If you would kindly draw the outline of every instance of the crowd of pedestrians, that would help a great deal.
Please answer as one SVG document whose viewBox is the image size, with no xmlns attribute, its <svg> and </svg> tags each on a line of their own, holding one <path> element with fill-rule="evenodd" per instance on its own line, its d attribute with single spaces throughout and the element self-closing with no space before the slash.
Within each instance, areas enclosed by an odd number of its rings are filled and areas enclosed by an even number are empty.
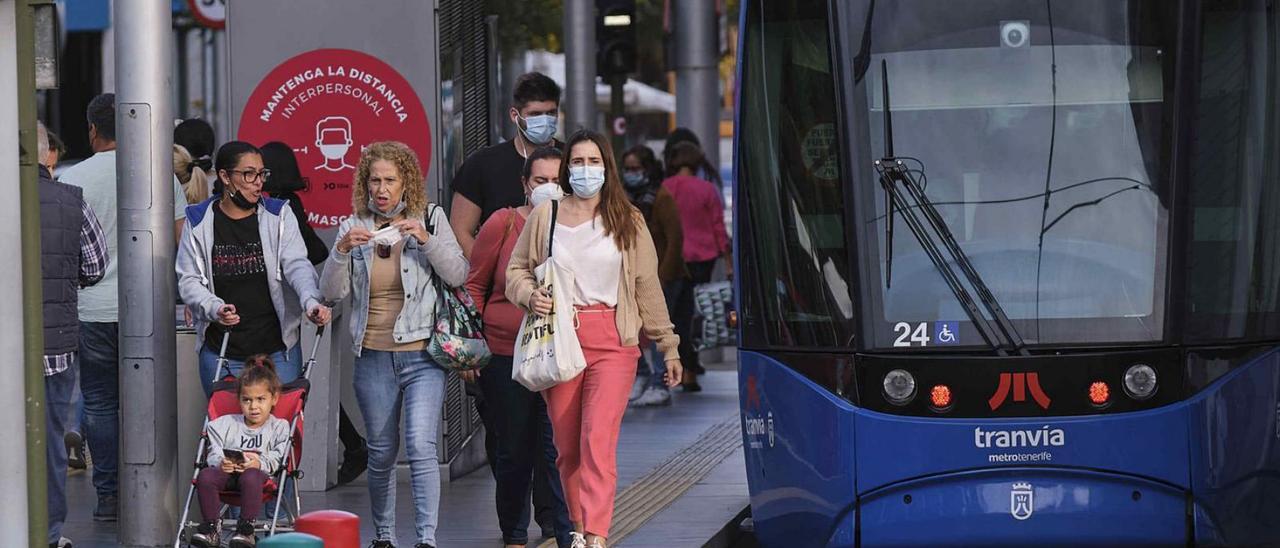
<svg viewBox="0 0 1280 548">
<path fill-rule="evenodd" d="M 508 115 L 518 129 L 511 139 L 472 154 L 452 179 L 449 212 L 429 200 L 423 164 L 406 144 L 382 141 L 362 147 L 352 184 L 352 215 L 341 223 L 331 244 L 310 227 L 298 192 L 306 188 L 291 146 L 284 143 L 215 142 L 210 124 L 196 118 L 176 124 L 173 150 L 177 289 L 198 342 L 196 360 L 206 396 L 219 376 L 219 354 L 232 374 L 243 375 L 238 393 L 243 413 L 218 419 L 219 449 L 243 457 L 233 461 L 211 453 L 197 484 L 204 521 L 189 539 L 197 546 L 220 545 L 216 493 L 233 477 L 248 497 L 280 463 L 280 424 L 268 419 L 282 385 L 301 375 L 300 329 L 304 320 L 321 327 L 332 319 L 334 304 L 350 297 L 348 324 L 355 360 L 353 384 L 367 440 L 341 408 L 342 484 L 367 471 L 375 548 L 396 546 L 396 466 L 402 438 L 409 468 L 416 548 L 436 547 L 441 485 L 437 442 L 449 368 L 429 353 L 442 303 L 457 301 L 448 288 L 464 288 L 480 319 L 491 356 L 485 368 L 457 371 L 474 397 L 486 429 L 486 451 L 496 484 L 496 509 L 503 545 L 513 547 L 553 537 L 562 548 L 603 548 L 609 536 L 617 478 L 616 448 L 626 406 L 670 405 L 673 386 L 696 393 L 702 368 L 694 350 L 693 287 L 709 281 L 718 260 L 732 273 L 716 171 L 688 130 L 674 131 L 659 157 L 646 146 L 632 147 L 618 159 L 606 137 L 582 129 L 557 142 L 561 89 L 550 77 L 530 72 L 517 80 Z M 119 413 L 115 97 L 108 93 L 92 99 L 85 114 L 93 155 L 53 177 L 62 151 L 40 126 L 40 185 L 45 303 L 45 366 L 49 459 L 50 547 L 71 546 L 60 530 L 66 515 L 65 479 L 68 467 L 91 461 L 97 520 L 116 520 L 118 500 Z M 526 316 L 550 314 L 553 301 L 534 273 L 551 253 L 572 272 L 571 313 L 586 366 L 580 375 L 538 393 L 512 380 L 518 333 Z M 230 537 L 233 546 L 253 546 L 257 505 L 243 507 Z M 529 534 L 530 521 L 536 521 L 540 535 Z"/>
</svg>

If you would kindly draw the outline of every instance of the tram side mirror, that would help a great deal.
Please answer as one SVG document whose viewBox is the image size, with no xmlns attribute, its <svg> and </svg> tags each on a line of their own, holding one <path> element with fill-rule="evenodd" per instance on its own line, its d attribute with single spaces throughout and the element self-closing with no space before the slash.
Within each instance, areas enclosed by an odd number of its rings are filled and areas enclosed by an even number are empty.
<svg viewBox="0 0 1280 548">
<path fill-rule="evenodd" d="M 1000 25 L 1000 39 L 1002 47 L 1013 48 L 1020 48 L 1027 47 L 1030 43 L 1030 22 L 1026 20 L 1011 20 L 1009 21 L 1002 21 Z"/>
</svg>

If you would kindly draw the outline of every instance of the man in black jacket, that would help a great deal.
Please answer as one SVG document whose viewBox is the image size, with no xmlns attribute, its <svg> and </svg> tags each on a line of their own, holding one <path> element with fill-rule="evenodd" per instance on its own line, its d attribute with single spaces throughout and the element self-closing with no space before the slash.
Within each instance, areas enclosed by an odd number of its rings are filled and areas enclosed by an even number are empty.
<svg viewBox="0 0 1280 548">
<path fill-rule="evenodd" d="M 60 534 L 67 515 L 66 490 L 67 455 L 63 441 L 72 408 L 71 399 L 77 372 L 76 360 L 79 341 L 78 290 L 102 280 L 108 260 L 107 242 L 97 218 L 84 200 L 80 188 L 54 181 L 51 173 L 44 165 L 38 165 L 39 181 L 44 344 L 43 363 L 45 377 L 47 486 L 48 493 L 49 541 L 50 548 L 63 548 L 72 544 Z M 37 134 L 39 158 L 45 158 L 49 148 L 46 127 L 38 122 Z"/>
</svg>

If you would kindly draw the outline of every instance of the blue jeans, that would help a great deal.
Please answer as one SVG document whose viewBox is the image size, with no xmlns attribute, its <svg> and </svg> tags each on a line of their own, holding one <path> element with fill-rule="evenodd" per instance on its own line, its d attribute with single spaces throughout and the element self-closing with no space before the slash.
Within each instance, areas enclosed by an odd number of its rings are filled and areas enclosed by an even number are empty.
<svg viewBox="0 0 1280 548">
<path fill-rule="evenodd" d="M 79 352 L 80 383 L 83 400 L 83 412 L 81 427 L 86 438 L 92 458 L 93 468 L 93 484 L 99 497 L 118 496 L 119 422 L 118 323 L 81 322 Z"/>
<path fill-rule="evenodd" d="M 439 511 L 440 484 L 437 449 L 438 430 L 442 412 L 446 371 L 432 361 L 425 351 L 388 352 L 365 349 L 356 360 L 353 378 L 355 393 L 365 422 L 368 448 L 368 481 L 376 539 L 395 540 L 396 485 L 395 470 L 399 446 L 401 413 L 404 417 L 406 450 L 410 466 L 415 524 L 416 542 L 436 545 L 435 537 Z"/>
<path fill-rule="evenodd" d="M 637 363 L 637 378 L 647 378 L 647 387 L 666 388 L 664 377 L 666 372 L 665 359 L 658 351 L 656 343 L 651 343 L 648 348 L 642 349 L 642 354 Z M 677 307 L 684 291 L 691 288 L 688 280 L 681 278 L 663 284 L 663 293 L 669 316 L 674 320 Z M 681 335 L 683 341 L 686 335 Z"/>
<path fill-rule="evenodd" d="M 543 468 L 553 501 L 555 532 L 559 546 L 567 548 L 571 542 L 569 534 L 573 530 L 563 493 L 562 484 L 556 464 L 557 453 L 553 439 L 552 427 L 544 398 L 538 393 L 530 391 L 512 379 L 513 357 L 494 354 L 489 363 L 481 372 L 478 380 L 491 416 L 489 421 L 496 437 L 495 460 L 492 467 L 496 482 L 495 504 L 504 544 L 523 545 L 529 543 L 530 500 L 538 467 Z"/>
<path fill-rule="evenodd" d="M 296 345 L 290 349 L 270 354 L 270 358 L 274 362 L 277 374 L 282 383 L 287 383 L 298 378 L 301 372 L 302 356 L 300 345 Z M 201 344 L 198 357 L 200 378 L 204 390 L 207 396 L 211 395 L 213 379 L 218 367 L 218 354 L 206 346 Z M 244 360 L 228 359 L 226 366 L 230 373 L 238 376 L 244 366 Z M 219 374 L 220 378 L 228 373 L 224 370 Z"/>
<path fill-rule="evenodd" d="M 44 377 L 46 414 L 46 449 L 48 504 L 48 534 L 50 544 L 56 544 L 61 536 L 61 531 L 67 515 L 66 483 L 68 456 L 62 441 L 72 414 L 72 394 L 74 390 L 77 368 L 74 358 L 69 368 L 59 373 Z"/>
</svg>

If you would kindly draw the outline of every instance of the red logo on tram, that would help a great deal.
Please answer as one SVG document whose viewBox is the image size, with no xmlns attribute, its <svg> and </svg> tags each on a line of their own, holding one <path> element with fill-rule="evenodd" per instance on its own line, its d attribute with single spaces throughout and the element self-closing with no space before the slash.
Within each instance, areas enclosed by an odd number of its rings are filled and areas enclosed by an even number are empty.
<svg viewBox="0 0 1280 548">
<path fill-rule="evenodd" d="M 999 377 L 999 383 L 995 393 L 988 401 L 990 409 L 994 411 L 1003 405 L 1012 391 L 1013 402 L 1025 402 L 1028 391 L 1036 403 L 1043 409 L 1048 410 L 1051 400 L 1040 386 L 1037 372 L 1028 373 L 1001 373 Z"/>
</svg>

